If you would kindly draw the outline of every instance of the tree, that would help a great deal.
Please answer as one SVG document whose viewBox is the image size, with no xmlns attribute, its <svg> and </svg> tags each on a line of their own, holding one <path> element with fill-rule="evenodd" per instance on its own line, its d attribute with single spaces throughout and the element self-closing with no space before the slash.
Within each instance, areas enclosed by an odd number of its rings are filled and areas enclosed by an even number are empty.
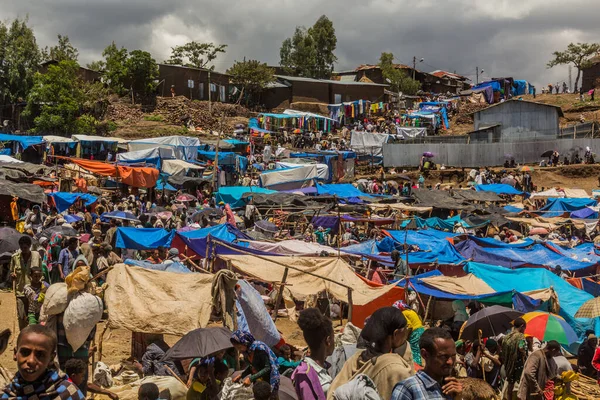
<svg viewBox="0 0 600 400">
<path fill-rule="evenodd" d="M 86 68 L 97 72 L 102 72 L 105 68 L 106 64 L 104 61 L 100 60 L 96 61 L 94 61 L 86 65 Z"/>
<path fill-rule="evenodd" d="M 280 64 L 289 75 L 308 77 L 318 79 L 329 79 L 333 70 L 333 65 L 337 59 L 334 53 L 337 43 L 333 24 L 324 14 L 313 26 L 308 29 L 301 27 L 297 27 L 292 38 L 285 39 L 280 49 Z"/>
<path fill-rule="evenodd" d="M 136 92 L 144 96 L 146 96 L 154 92 L 156 85 L 155 81 L 158 77 L 158 67 L 155 60 L 152 57 L 150 53 L 140 50 L 135 50 L 130 53 L 129 57 L 125 63 L 127 78 L 131 84 L 132 89 Z"/>
<path fill-rule="evenodd" d="M 557 65 L 573 64 L 577 69 L 577 74 L 574 85 L 574 92 L 578 91 L 578 84 L 582 69 L 588 68 L 590 65 L 590 59 L 600 51 L 600 44 L 596 43 L 570 43 L 565 51 L 556 51 L 553 53 L 554 59 L 547 63 L 547 67 L 551 68 Z"/>
<path fill-rule="evenodd" d="M 397 92 L 401 92 L 409 95 L 413 95 L 417 93 L 421 86 L 420 82 L 413 79 L 403 70 L 397 67 L 394 61 L 394 54 L 383 52 L 380 57 L 379 66 L 382 72 L 384 79 L 388 80 L 392 91 Z"/>
<path fill-rule="evenodd" d="M 325 79 L 329 79 L 333 70 L 333 64 L 338 60 L 334 53 L 337 43 L 337 39 L 335 33 L 335 29 L 331 20 L 329 20 L 327 16 L 322 15 L 313 26 L 314 27 L 309 28 L 308 33 L 312 38 L 314 42 L 315 52 L 314 78 Z"/>
<path fill-rule="evenodd" d="M 227 70 L 227 74 L 229 74 L 232 83 L 242 88 L 242 91 L 246 93 L 246 105 L 251 96 L 256 102 L 261 91 L 265 89 L 269 83 L 271 83 L 275 80 L 274 75 L 274 70 L 268 67 L 266 63 L 262 63 L 256 60 L 244 61 L 240 62 L 236 61 L 231 68 Z"/>
<path fill-rule="evenodd" d="M 47 60 L 51 60 L 58 61 L 68 60 L 77 61 L 79 53 L 77 49 L 71 43 L 68 36 L 64 36 L 60 35 L 57 35 L 58 41 L 58 45 L 49 48 L 49 50 L 44 50 L 45 54 L 44 55 Z"/>
<path fill-rule="evenodd" d="M 124 47 L 118 48 L 114 41 L 111 44 L 105 48 L 102 54 L 105 59 L 102 63 L 104 70 L 104 74 L 105 82 L 109 88 L 119 95 L 125 94 L 126 81 L 127 77 L 127 71 L 126 64 L 128 55 L 128 51 Z"/>
<path fill-rule="evenodd" d="M 3 102 L 8 102 L 13 104 L 13 115 L 14 113 L 14 105 L 20 100 L 25 100 L 34 83 L 34 76 L 38 69 L 41 58 L 41 53 L 37 44 L 33 30 L 27 25 L 28 19 L 21 19 L 17 18 L 11 22 L 9 27 L 0 22 L 0 97 L 3 98 Z"/>
<path fill-rule="evenodd" d="M 78 118 L 80 114 L 80 106 L 83 100 L 83 94 L 81 90 L 81 83 L 78 77 L 78 64 L 71 60 L 64 60 L 55 65 L 49 65 L 47 72 L 43 74 L 39 72 L 35 74 L 34 84 L 27 99 L 27 104 L 24 114 L 27 118 L 35 116 L 34 121 L 35 126 L 34 131 L 41 133 L 59 133 L 75 134 L 80 132 L 78 128 Z"/>
<path fill-rule="evenodd" d="M 219 53 L 225 53 L 227 45 L 216 45 L 212 43 L 202 43 L 193 41 L 181 46 L 176 46 L 172 48 L 172 53 L 170 59 L 166 60 L 165 63 L 169 64 L 185 66 L 197 68 L 207 68 L 208 64 L 209 64 L 216 59 Z M 214 65 L 209 68 L 214 70 Z"/>
</svg>

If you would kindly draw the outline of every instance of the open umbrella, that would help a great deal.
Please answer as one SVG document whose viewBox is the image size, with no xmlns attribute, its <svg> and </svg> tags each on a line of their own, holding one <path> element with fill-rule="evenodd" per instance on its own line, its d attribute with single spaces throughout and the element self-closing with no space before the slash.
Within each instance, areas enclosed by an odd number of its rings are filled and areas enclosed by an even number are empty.
<svg viewBox="0 0 600 400">
<path fill-rule="evenodd" d="M 223 214 L 222 210 L 215 208 L 205 208 L 193 214 L 192 219 L 192 220 L 196 222 L 200 222 L 205 215 L 208 218 L 214 217 L 215 218 L 219 218 L 223 216 Z"/>
<path fill-rule="evenodd" d="M 425 157 L 434 157 L 434 154 L 431 152 L 424 152 L 423 155 Z"/>
<path fill-rule="evenodd" d="M 118 219 L 131 221 L 135 222 L 139 221 L 137 217 L 132 213 L 125 211 L 114 211 L 110 212 L 106 212 L 101 215 L 102 218 L 111 219 Z"/>
<path fill-rule="evenodd" d="M 538 311 L 528 313 L 522 316 L 526 323 L 526 328 L 524 334 L 538 338 L 541 341 L 547 341 L 554 340 L 564 345 L 570 345 L 578 340 L 578 336 L 570 325 L 560 316 L 555 314 L 544 312 L 536 312 Z"/>
<path fill-rule="evenodd" d="M 506 331 L 511 328 L 511 322 L 517 318 L 521 317 L 523 313 L 509 308 L 497 305 L 484 308 L 471 316 L 463 327 L 460 337 L 464 339 L 473 340 L 477 340 L 478 336 L 478 331 L 482 330 L 482 337 L 486 337 L 495 336 Z"/>
<path fill-rule="evenodd" d="M 176 197 L 176 200 L 182 202 L 187 202 L 196 201 L 197 199 L 196 197 L 192 195 L 187 193 L 183 193 Z"/>
<path fill-rule="evenodd" d="M 575 315 L 575 318 L 595 318 L 600 316 L 600 297 L 596 297 L 592 299 L 585 302 L 578 310 Z"/>
<path fill-rule="evenodd" d="M 395 176 L 395 178 L 407 181 L 411 181 L 412 180 L 409 176 L 405 175 L 399 175 Z"/>
<path fill-rule="evenodd" d="M 102 195 L 103 193 L 101 189 L 95 186 L 88 186 L 87 191 L 89 193 L 93 194 Z"/>
<path fill-rule="evenodd" d="M 73 214 L 68 214 L 63 217 L 67 223 L 71 224 L 77 222 L 82 221 L 83 219 L 83 218 L 77 215 Z"/>
<path fill-rule="evenodd" d="M 533 172 L 534 170 L 534 168 L 529 166 L 524 166 L 520 168 L 520 171 L 523 172 Z"/>
<path fill-rule="evenodd" d="M 56 226 L 48 228 L 42 231 L 41 235 L 40 236 L 42 237 L 51 238 L 52 234 L 55 233 L 59 233 L 64 236 L 67 237 L 74 237 L 79 236 L 79 235 L 78 231 L 73 228 L 69 226 L 64 226 L 60 225 L 62 226 Z"/>
<path fill-rule="evenodd" d="M 0 230 L 0 254 L 7 253 L 12 253 L 18 250 L 19 246 L 18 241 L 23 235 L 15 229 L 8 227 L 2 227 Z"/>
<path fill-rule="evenodd" d="M 548 157 L 552 156 L 552 155 L 554 152 L 554 150 L 549 150 L 545 152 L 539 157 Z"/>
<path fill-rule="evenodd" d="M 214 353 L 228 348 L 233 347 L 230 340 L 232 332 L 224 327 L 214 327 L 210 328 L 200 328 L 192 330 L 185 335 L 170 348 L 163 357 L 163 360 L 175 360 L 190 359 L 204 357 Z"/>
</svg>

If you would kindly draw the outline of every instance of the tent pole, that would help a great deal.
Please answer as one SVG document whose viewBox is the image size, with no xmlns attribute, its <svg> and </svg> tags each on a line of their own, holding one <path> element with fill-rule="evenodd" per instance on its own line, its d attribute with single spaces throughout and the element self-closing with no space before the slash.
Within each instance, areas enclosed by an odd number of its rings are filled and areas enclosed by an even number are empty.
<svg viewBox="0 0 600 400">
<path fill-rule="evenodd" d="M 348 305 L 348 322 L 352 321 L 353 307 L 352 293 L 352 289 L 349 287 L 347 287 Z"/>
<path fill-rule="evenodd" d="M 278 311 L 279 307 L 283 294 L 283 292 L 287 278 L 289 269 L 285 268 L 280 286 L 277 295 L 275 302 L 274 312 L 275 312 L 273 319 L 274 323 L 277 319 L 278 317 Z"/>
</svg>

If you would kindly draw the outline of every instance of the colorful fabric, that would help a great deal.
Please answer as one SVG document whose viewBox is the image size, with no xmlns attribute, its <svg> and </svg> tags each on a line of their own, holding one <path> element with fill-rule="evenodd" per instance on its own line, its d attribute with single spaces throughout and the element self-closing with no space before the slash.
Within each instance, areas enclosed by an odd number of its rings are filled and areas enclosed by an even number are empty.
<svg viewBox="0 0 600 400">
<path fill-rule="evenodd" d="M 425 331 L 424 326 L 412 331 L 409 338 L 409 342 L 413 356 L 414 362 L 422 366 L 422 360 L 420 352 L 420 347 L 419 342 L 422 335 Z"/>
<path fill-rule="evenodd" d="M 52 284 L 60 282 L 60 276 L 59 267 L 57 267 L 58 262 L 64 238 L 62 234 L 58 233 L 53 233 L 50 239 L 45 252 L 43 261 L 47 268 L 49 272 L 49 283 Z"/>
<path fill-rule="evenodd" d="M 257 350 L 261 350 L 267 354 L 269 358 L 269 362 L 271 366 L 270 377 L 270 382 L 273 392 L 278 392 L 280 382 L 279 367 L 277 362 L 277 358 L 273 352 L 265 343 L 256 340 L 251 333 L 238 330 L 232 334 L 232 340 L 248 347 L 248 352 L 251 353 Z"/>
<path fill-rule="evenodd" d="M 506 373 L 506 376 L 509 383 L 514 383 L 519 380 L 523 370 L 525 357 L 526 357 L 527 345 L 523 333 L 517 331 L 513 331 L 504 337 L 502 344 L 502 358 Z"/>
<path fill-rule="evenodd" d="M 46 374 L 41 380 L 31 383 L 27 382 L 21 377 L 20 372 L 16 374 L 12 382 L 6 386 L 0 399 L 6 399 L 21 400 L 34 399 L 47 400 L 51 399 L 70 400 L 84 400 L 85 398 L 82 392 L 78 389 L 76 385 L 69 381 L 66 375 L 53 370 L 48 370 Z"/>
<path fill-rule="evenodd" d="M 527 324 L 524 333 L 537 338 L 541 341 L 547 341 L 554 340 L 564 345 L 569 345 L 578 341 L 577 335 L 571 326 L 561 316 L 554 314 L 534 311 L 526 314 L 522 317 Z"/>
</svg>

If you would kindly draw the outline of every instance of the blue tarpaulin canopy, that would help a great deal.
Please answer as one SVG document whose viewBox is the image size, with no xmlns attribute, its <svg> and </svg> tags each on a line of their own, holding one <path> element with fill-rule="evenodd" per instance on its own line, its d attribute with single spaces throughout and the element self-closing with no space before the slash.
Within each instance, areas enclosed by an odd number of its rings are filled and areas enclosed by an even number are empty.
<svg viewBox="0 0 600 400">
<path fill-rule="evenodd" d="M 407 245 L 417 245 L 421 251 L 409 253 L 409 263 L 414 264 L 429 263 L 436 262 L 440 264 L 460 264 L 466 260 L 447 239 L 456 235 L 454 234 L 441 231 L 428 229 L 428 230 L 413 231 L 409 230 L 408 231 L 388 230 L 386 231 L 392 239 L 394 239 L 398 244 L 402 245 L 406 242 Z"/>
<path fill-rule="evenodd" d="M 242 207 L 246 205 L 245 201 L 242 198 L 244 194 L 249 193 L 256 193 L 269 194 L 276 193 L 276 191 L 254 186 L 227 186 L 219 188 L 219 189 L 216 195 L 216 203 L 225 202 L 223 203 L 228 204 L 233 208 L 237 208 Z"/>
<path fill-rule="evenodd" d="M 23 149 L 25 149 L 31 146 L 41 144 L 45 142 L 42 136 L 29 136 L 15 135 L 0 133 L 0 142 L 8 142 L 10 141 L 19 143 Z"/>
<path fill-rule="evenodd" d="M 456 216 L 446 219 L 445 220 L 437 217 L 433 217 L 425 219 L 418 217 L 414 219 L 416 224 L 417 228 L 429 228 L 436 229 L 449 232 L 453 231 L 454 225 L 458 222 L 462 226 L 468 229 L 478 228 L 487 225 L 490 221 L 485 221 L 481 224 L 473 226 L 461 219 L 460 215 L 456 215 Z M 412 222 L 409 220 L 405 220 L 401 225 L 402 228 L 404 228 Z"/>
<path fill-rule="evenodd" d="M 155 249 L 161 246 L 168 248 L 176 232 L 174 230 L 170 231 L 160 228 L 146 228 L 118 227 L 116 234 L 116 247 L 121 248 L 137 250 L 148 250 Z"/>
<path fill-rule="evenodd" d="M 463 257 L 479 262 L 497 265 L 511 269 L 520 267 L 531 266 L 550 267 L 555 268 L 558 264 L 565 270 L 575 271 L 595 266 L 597 262 L 586 262 L 578 261 L 559 253 L 558 250 L 548 244 L 535 244 L 526 248 L 510 247 L 485 247 L 470 239 L 458 243 L 455 247 Z"/>
<path fill-rule="evenodd" d="M 363 192 L 362 192 L 355 187 L 351 184 L 325 184 L 321 185 L 316 186 L 318 194 L 335 195 L 340 198 L 346 199 L 362 197 L 373 197 L 368 194 Z"/>
<path fill-rule="evenodd" d="M 493 192 L 497 194 L 512 195 L 521 195 L 525 192 L 519 191 L 512 186 L 507 184 L 483 184 L 481 185 L 477 185 L 476 188 L 477 191 L 488 191 Z"/>
<path fill-rule="evenodd" d="M 469 240 L 473 241 L 477 244 L 483 247 L 502 248 L 521 248 L 528 247 L 536 243 L 535 241 L 529 238 L 526 238 L 518 242 L 511 243 L 507 243 L 497 240 L 493 238 L 486 238 L 473 236 L 469 236 Z"/>
<path fill-rule="evenodd" d="M 599 214 L 594 209 L 589 207 L 585 207 L 585 208 L 575 211 L 570 214 L 571 218 L 582 219 L 598 219 Z"/>
<path fill-rule="evenodd" d="M 538 211 L 542 212 L 542 216 L 547 217 L 554 217 L 561 216 L 566 213 L 569 213 L 580 210 L 586 207 L 596 206 L 597 202 L 593 199 L 583 198 L 549 198 L 545 206 Z"/>
<path fill-rule="evenodd" d="M 89 206 L 97 201 L 97 197 L 92 195 L 88 193 L 81 193 L 59 192 L 55 192 L 48 195 L 53 198 L 57 209 L 59 213 L 67 210 L 79 199 L 83 200 L 85 207 Z"/>
<path fill-rule="evenodd" d="M 207 250 L 211 244 L 210 238 L 217 239 L 233 245 L 239 239 L 251 240 L 251 238 L 230 224 L 221 224 L 216 226 L 190 231 L 177 233 L 178 238 L 181 239 L 186 246 L 197 254 L 203 257 L 207 254 Z M 246 249 L 249 243 L 244 242 L 240 242 L 237 246 Z M 225 253 L 229 254 L 237 254 L 237 252 L 233 251 Z M 246 250 L 252 252 L 251 248 Z M 219 254 L 224 254 L 222 250 Z"/>
<path fill-rule="evenodd" d="M 573 286 L 561 278 L 546 269 L 538 268 L 527 268 L 512 270 L 498 266 L 491 265 L 474 262 L 468 262 L 464 268 L 467 273 L 471 273 L 484 281 L 495 290 L 500 292 L 504 291 L 515 290 L 519 292 L 526 292 L 536 290 L 551 288 L 555 291 L 558 297 L 561 309 L 560 313 L 581 337 L 585 330 L 591 327 L 592 320 L 586 319 L 582 319 L 574 320 L 574 316 L 578 309 L 587 301 L 593 298 L 593 296 Z M 596 333 L 600 333 L 599 326 L 600 328 L 599 319 L 596 317 Z"/>
<path fill-rule="evenodd" d="M 226 152 L 220 151 L 218 157 L 219 165 L 234 165 L 238 164 L 240 169 L 244 171 L 248 168 L 248 159 L 245 157 L 233 152 Z M 207 160 L 214 161 L 216 157 L 216 151 L 212 151 L 198 150 L 199 157 Z"/>
</svg>

